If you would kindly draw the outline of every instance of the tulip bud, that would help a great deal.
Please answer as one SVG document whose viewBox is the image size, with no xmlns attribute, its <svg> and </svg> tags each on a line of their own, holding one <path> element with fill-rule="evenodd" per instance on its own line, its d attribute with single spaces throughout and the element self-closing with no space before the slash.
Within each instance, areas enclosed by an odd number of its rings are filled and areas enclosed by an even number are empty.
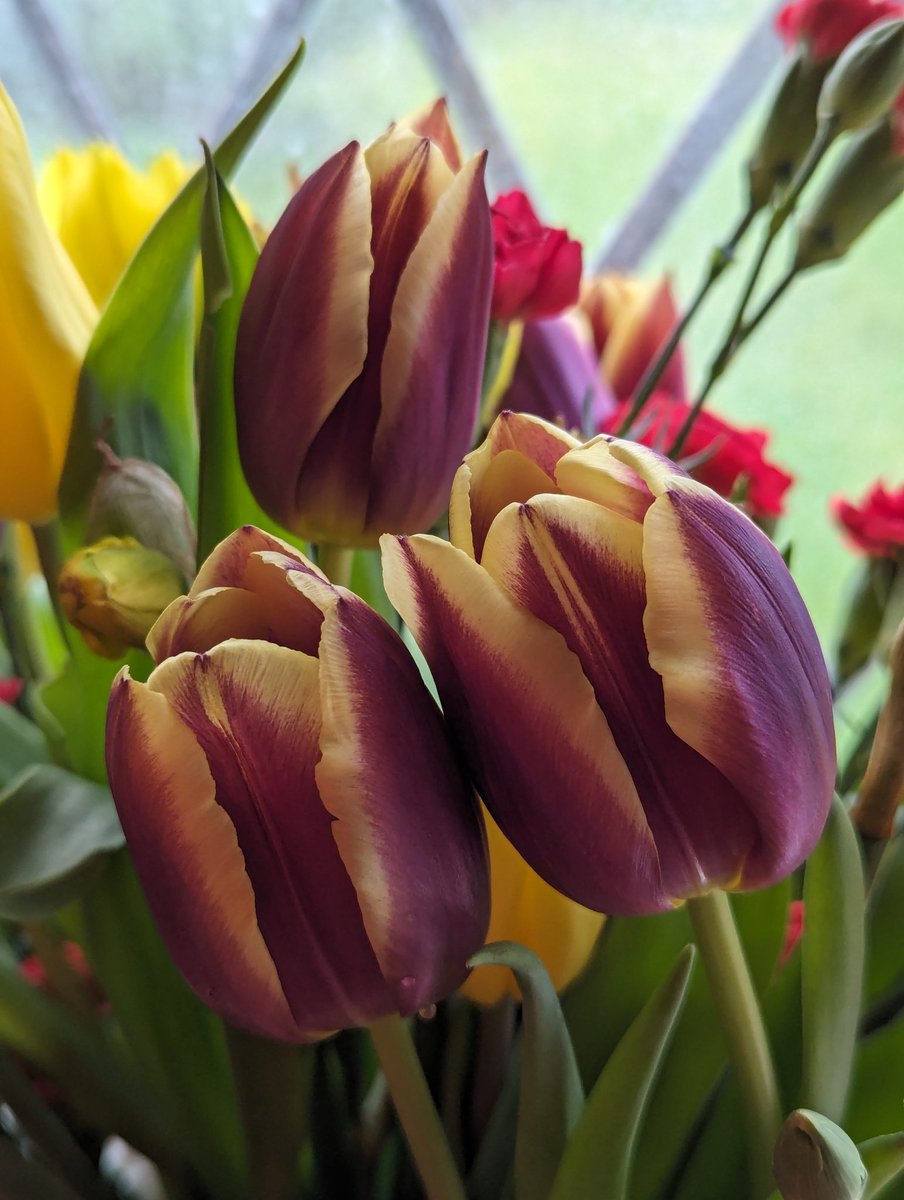
<svg viewBox="0 0 904 1200">
<path fill-rule="evenodd" d="M 878 215 L 904 192 L 904 157 L 896 140 L 895 129 L 889 117 L 884 117 L 852 138 L 836 162 L 823 189 L 810 208 L 805 211 L 798 224 L 795 266 L 798 271 L 842 257 Z"/>
<path fill-rule="evenodd" d="M 803 48 L 788 66 L 748 165 L 750 204 L 758 209 L 769 203 L 775 189 L 787 185 L 800 165 L 815 136 L 816 130 L 816 108 L 820 92 L 831 62 L 814 60 Z"/>
<path fill-rule="evenodd" d="M 77 629 L 92 652 L 107 659 L 121 658 L 130 647 L 143 648 L 148 633 L 163 611 L 183 590 L 182 578 L 170 559 L 130 538 L 107 537 L 93 545 L 75 552 L 63 565 L 58 583 L 60 601 L 66 619 Z"/>
<path fill-rule="evenodd" d="M 827 1118 L 815 1112 L 800 1109 L 791 1113 L 781 1129 L 775 1147 L 773 1163 L 774 1174 L 783 1200 L 861 1200 L 866 1190 L 867 1173 L 856 1146 L 846 1133 Z"/>
<path fill-rule="evenodd" d="M 831 689 L 816 633 L 781 556 L 765 535 L 740 511 L 651 449 L 603 435 L 585 444 L 538 418 L 503 412 L 482 446 L 467 457 L 454 481 L 449 513 L 452 545 L 430 536 L 382 539 L 386 593 L 413 633 L 433 673 L 446 717 L 455 732 L 481 796 L 507 838 L 541 877 L 578 903 L 612 915 L 661 911 L 713 888 L 744 890 L 768 886 L 795 870 L 818 841 L 832 797 L 835 769 Z"/>
<path fill-rule="evenodd" d="M 427 530 L 443 514 L 454 469 L 472 441 L 477 415 L 487 335 L 492 266 L 490 214 L 483 181 L 485 156 L 476 156 L 454 174 L 438 145 L 397 127 L 363 150 L 353 142 L 304 181 L 264 246 L 244 304 L 236 342 L 235 389 L 238 442 L 242 464 L 251 490 L 267 514 L 301 537 L 344 545 L 373 545 L 384 530 Z"/>
<path fill-rule="evenodd" d="M 460 171 L 464 162 L 464 157 L 451 123 L 445 98 L 439 98 L 431 104 L 402 119 L 398 125 L 403 129 L 409 129 L 420 137 L 425 137 L 440 148 L 450 169 L 456 173 Z"/>
<path fill-rule="evenodd" d="M 114 683 L 108 712 L 107 757 L 110 785 L 142 886 L 175 963 L 199 997 L 233 1024 L 278 1040 L 299 1042 L 396 1013 L 407 1017 L 452 993 L 465 979 L 468 957 L 481 945 L 489 916 L 486 850 L 477 804 L 437 707 L 398 634 L 354 594 L 333 585 L 294 548 L 250 526 L 228 537 L 204 563 L 190 592 L 167 608 L 147 640 L 157 666 L 145 684 L 133 681 L 125 668 Z"/>
<path fill-rule="evenodd" d="M 904 18 L 872 24 L 844 49 L 829 73 L 821 90 L 817 107 L 817 121 L 830 123 L 835 133 L 860 129 L 871 124 L 890 110 L 904 83 Z"/>
<path fill-rule="evenodd" d="M 192 518 L 180 489 L 173 479 L 158 464 L 135 458 L 120 459 L 103 441 L 97 445 L 104 463 L 93 492 L 87 517 L 86 540 L 94 541 L 107 536 L 131 536 L 149 549 L 156 550 L 173 561 L 189 584 L 194 577 L 196 568 L 196 535 Z"/>
</svg>

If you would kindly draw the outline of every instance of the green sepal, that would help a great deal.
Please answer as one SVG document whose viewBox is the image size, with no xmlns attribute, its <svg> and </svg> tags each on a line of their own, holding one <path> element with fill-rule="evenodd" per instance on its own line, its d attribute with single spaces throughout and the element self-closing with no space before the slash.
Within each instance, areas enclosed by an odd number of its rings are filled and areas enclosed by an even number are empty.
<svg viewBox="0 0 904 1200">
<path fill-rule="evenodd" d="M 801 1106 L 820 1112 L 834 1122 L 843 1118 L 853 1065 L 863 990 L 865 950 L 864 926 L 865 914 L 864 878 L 859 843 L 843 803 L 835 797 L 822 838 L 806 864 L 803 891 L 806 931 L 801 943 L 802 973 L 803 1064 L 801 1094 Z"/>
<path fill-rule="evenodd" d="M 44 920 L 80 897 L 101 870 L 107 856 L 125 843 L 110 791 L 48 763 L 27 767 L 0 792 L 0 917 L 15 921 Z"/>
<path fill-rule="evenodd" d="M 695 948 L 689 944 L 681 953 L 669 974 L 650 998 L 614 1051 L 589 1096 L 582 1116 L 566 1148 L 551 1195 L 551 1200 L 580 1200 L 603 1195 L 608 1200 L 626 1200 L 629 1178 L 640 1126 L 655 1076 L 684 1000 L 695 957 Z"/>
<path fill-rule="evenodd" d="M 135 457 L 158 463 L 177 481 L 192 511 L 196 508 L 198 440 L 193 381 L 194 327 L 192 269 L 198 251 L 200 206 L 207 172 L 202 168 L 195 173 L 152 228 L 125 271 L 103 313 L 88 348 L 79 383 L 72 432 L 60 487 L 60 500 L 66 546 L 70 552 L 83 542 L 85 512 L 101 465 L 94 443 L 103 430 L 106 440 L 121 457 Z M 219 170 L 229 175 L 289 81 L 303 54 L 302 44 L 267 91 L 217 149 L 214 156 Z"/>
<path fill-rule="evenodd" d="M 469 963 L 472 968 L 491 965 L 510 968 L 515 977 L 522 995 L 521 1060 L 521 1083 L 515 1151 L 515 1186 L 518 1200 L 548 1200 L 568 1139 L 579 1120 L 584 1104 L 584 1092 L 571 1041 L 554 986 L 541 960 L 531 951 L 515 942 L 491 943 L 473 956 Z"/>
</svg>

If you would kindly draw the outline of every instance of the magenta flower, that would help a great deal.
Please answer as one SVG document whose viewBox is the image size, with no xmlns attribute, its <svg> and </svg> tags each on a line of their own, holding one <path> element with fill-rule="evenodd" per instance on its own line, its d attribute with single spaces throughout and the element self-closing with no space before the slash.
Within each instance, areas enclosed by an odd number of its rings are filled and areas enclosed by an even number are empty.
<svg viewBox="0 0 904 1200">
<path fill-rule="evenodd" d="M 456 476 L 450 510 L 452 545 L 428 536 L 382 539 L 388 595 L 409 625 L 431 666 L 445 711 L 493 818 L 534 870 L 562 892 L 588 907 L 616 914 L 658 911 L 713 888 L 752 889 L 769 885 L 794 869 L 815 845 L 829 809 L 835 770 L 831 696 L 824 660 L 806 609 L 776 548 L 745 515 L 653 450 L 603 435 L 585 445 L 538 418 L 504 413 Z"/>
<path fill-rule="evenodd" d="M 224 541 L 204 564 L 190 593 L 167 608 L 147 640 L 157 665 L 145 685 L 131 679 L 126 667 L 114 683 L 108 715 L 107 756 L 111 787 L 143 888 L 174 961 L 200 998 L 234 1024 L 278 1039 L 301 1041 L 393 1013 L 409 1015 L 454 991 L 466 976 L 466 960 L 481 944 L 488 922 L 488 885 L 484 834 L 471 787 L 462 773 L 440 715 L 403 643 L 387 624 L 352 593 L 334 586 L 293 548 L 249 526 Z"/>
</svg>

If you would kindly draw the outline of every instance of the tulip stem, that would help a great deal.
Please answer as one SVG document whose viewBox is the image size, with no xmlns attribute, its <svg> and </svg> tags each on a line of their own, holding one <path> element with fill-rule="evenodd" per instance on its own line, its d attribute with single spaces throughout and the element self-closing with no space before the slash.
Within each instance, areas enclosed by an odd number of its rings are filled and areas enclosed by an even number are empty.
<svg viewBox="0 0 904 1200">
<path fill-rule="evenodd" d="M 771 1170 L 773 1148 L 781 1123 L 781 1106 L 773 1061 L 761 1012 L 727 895 L 717 889 L 709 894 L 687 900 L 687 908 L 735 1073 L 745 1116 L 744 1126 L 747 1138 L 751 1200 L 763 1200 L 774 1188 Z"/>
<path fill-rule="evenodd" d="M 465 1200 L 465 1191 L 417 1054 L 408 1024 L 399 1017 L 387 1017 L 375 1021 L 369 1028 L 399 1119 L 429 1200 Z"/>
<path fill-rule="evenodd" d="M 317 564 L 331 582 L 336 586 L 348 588 L 350 585 L 355 551 L 353 547 L 342 546 L 326 542 L 320 542 L 317 548 Z"/>
</svg>

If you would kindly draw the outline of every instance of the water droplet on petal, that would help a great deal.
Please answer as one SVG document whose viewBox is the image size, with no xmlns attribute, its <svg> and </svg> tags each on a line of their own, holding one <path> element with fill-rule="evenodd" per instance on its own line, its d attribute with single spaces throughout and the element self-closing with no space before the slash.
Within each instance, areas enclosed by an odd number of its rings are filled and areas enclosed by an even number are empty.
<svg viewBox="0 0 904 1200">
<path fill-rule="evenodd" d="M 435 1017 L 437 1011 L 437 1007 L 435 1003 L 432 1003 L 423 1007 L 418 1010 L 418 1016 L 425 1020 L 429 1020 Z"/>
</svg>

